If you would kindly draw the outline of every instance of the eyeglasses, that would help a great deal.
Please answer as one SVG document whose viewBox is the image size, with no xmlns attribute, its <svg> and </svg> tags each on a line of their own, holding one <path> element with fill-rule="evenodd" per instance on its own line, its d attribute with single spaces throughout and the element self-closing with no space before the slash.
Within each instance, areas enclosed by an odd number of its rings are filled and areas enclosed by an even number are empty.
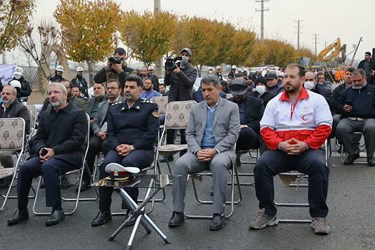
<svg viewBox="0 0 375 250">
<path fill-rule="evenodd" d="M 355 83 L 358 82 L 358 83 L 363 81 L 363 79 L 358 79 L 354 80 L 355 79 L 351 80 Z"/>
<path fill-rule="evenodd" d="M 50 91 L 47 93 L 49 96 L 53 94 L 57 95 L 55 94 L 61 94 L 62 92 L 63 91 L 53 90 L 51 91 Z"/>
<path fill-rule="evenodd" d="M 324 80 L 326 78 L 318 78 L 318 80 Z"/>
</svg>

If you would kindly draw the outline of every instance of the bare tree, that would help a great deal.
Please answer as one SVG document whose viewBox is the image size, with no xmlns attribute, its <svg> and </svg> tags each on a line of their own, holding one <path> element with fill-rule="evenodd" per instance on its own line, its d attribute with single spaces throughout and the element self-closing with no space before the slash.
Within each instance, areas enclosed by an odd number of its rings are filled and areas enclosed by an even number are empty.
<svg viewBox="0 0 375 250">
<path fill-rule="evenodd" d="M 49 64 L 50 66 L 50 57 L 51 53 L 55 51 L 57 47 L 60 48 L 59 44 L 61 40 L 61 33 L 55 26 L 52 22 L 41 21 L 40 25 L 36 28 L 39 36 L 39 42 L 34 36 L 34 27 L 29 26 L 24 36 L 19 39 L 19 44 L 22 49 L 31 57 L 38 66 L 38 77 L 41 83 L 42 89 L 45 90 L 48 84 L 48 79 L 50 75 Z"/>
</svg>

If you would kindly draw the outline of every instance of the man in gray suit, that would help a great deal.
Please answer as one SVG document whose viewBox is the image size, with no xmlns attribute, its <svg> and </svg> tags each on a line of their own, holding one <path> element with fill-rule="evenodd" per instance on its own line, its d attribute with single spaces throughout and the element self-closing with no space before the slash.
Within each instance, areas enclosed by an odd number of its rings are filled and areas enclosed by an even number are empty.
<svg viewBox="0 0 375 250">
<path fill-rule="evenodd" d="M 207 75 L 201 79 L 201 90 L 205 100 L 192 107 L 186 132 L 186 139 L 189 149 L 182 157 L 177 160 L 173 174 L 182 176 L 173 183 L 173 202 L 174 210 L 171 218 L 169 222 L 169 227 L 176 227 L 182 224 L 184 220 L 184 200 L 188 174 L 210 169 L 213 175 L 213 218 L 210 226 L 210 230 L 219 230 L 224 227 L 225 193 L 227 184 L 228 170 L 232 165 L 236 158 L 235 150 L 234 146 L 239 136 L 240 126 L 238 105 L 220 97 L 221 86 L 219 78 L 214 75 Z"/>
<path fill-rule="evenodd" d="M 91 172 L 92 172 L 94 165 L 96 155 L 102 151 L 105 156 L 108 150 L 106 150 L 105 141 L 107 137 L 106 119 L 109 106 L 115 103 L 121 102 L 124 100 L 120 94 L 122 90 L 120 87 L 119 81 L 115 79 L 110 79 L 106 82 L 107 96 L 107 100 L 99 103 L 95 117 L 91 125 L 93 135 L 90 139 L 89 148 L 86 158 L 87 165 Z M 81 189 L 82 192 L 90 188 L 90 175 L 85 171 L 83 178 Z"/>
</svg>

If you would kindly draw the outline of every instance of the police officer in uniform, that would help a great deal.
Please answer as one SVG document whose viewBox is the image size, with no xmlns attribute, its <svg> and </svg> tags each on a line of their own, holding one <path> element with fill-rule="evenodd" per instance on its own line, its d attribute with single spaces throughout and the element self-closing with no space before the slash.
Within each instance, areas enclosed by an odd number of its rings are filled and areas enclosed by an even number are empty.
<svg viewBox="0 0 375 250">
<path fill-rule="evenodd" d="M 140 98 L 143 86 L 143 82 L 141 78 L 135 75 L 129 75 L 126 79 L 124 93 L 124 102 L 116 104 L 110 107 L 107 114 L 107 133 L 108 137 L 107 142 L 111 150 L 107 154 L 100 168 L 100 179 L 107 177 L 109 174 L 105 172 L 105 167 L 110 163 L 118 163 L 126 167 L 135 167 L 142 169 L 150 166 L 154 159 L 154 144 L 157 137 L 159 126 L 159 122 L 157 105 L 146 100 Z M 99 226 L 104 224 L 111 219 L 110 205 L 113 188 L 109 187 L 99 187 L 99 194 L 100 198 L 99 203 L 99 213 L 92 222 L 92 226 Z M 125 188 L 125 190 L 132 198 L 136 202 L 138 193 L 138 188 Z"/>
</svg>

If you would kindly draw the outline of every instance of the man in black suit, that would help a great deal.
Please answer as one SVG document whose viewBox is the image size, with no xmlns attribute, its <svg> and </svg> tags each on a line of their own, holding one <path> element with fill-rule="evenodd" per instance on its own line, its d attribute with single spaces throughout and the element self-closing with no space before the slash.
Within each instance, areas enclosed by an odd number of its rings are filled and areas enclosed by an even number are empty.
<svg viewBox="0 0 375 250">
<path fill-rule="evenodd" d="M 239 78 L 235 78 L 229 88 L 234 97 L 229 100 L 238 104 L 240 116 L 240 132 L 239 137 L 236 143 L 236 151 L 240 150 L 244 150 L 253 149 L 259 148 L 260 144 L 260 121 L 262 117 L 264 110 L 263 100 L 251 96 L 247 94 L 247 84 L 245 79 Z M 240 165 L 240 154 L 237 154 L 237 165 Z"/>
<path fill-rule="evenodd" d="M 46 222 L 47 226 L 55 225 L 61 222 L 64 218 L 64 213 L 61 204 L 61 194 L 59 176 L 71 170 L 79 168 L 82 164 L 84 149 L 84 143 L 88 128 L 88 124 L 85 112 L 72 104 L 67 102 L 67 90 L 63 84 L 59 83 L 51 83 L 48 87 L 48 94 L 51 105 L 40 115 L 38 130 L 36 134 L 33 138 L 33 152 L 37 152 L 21 166 L 18 175 L 17 191 L 18 201 L 18 210 L 8 221 L 8 225 L 16 225 L 28 219 L 28 212 L 27 208 L 28 200 L 28 196 L 31 186 L 33 178 L 43 174 L 46 192 L 46 207 L 52 207 L 52 211 Z"/>
</svg>

